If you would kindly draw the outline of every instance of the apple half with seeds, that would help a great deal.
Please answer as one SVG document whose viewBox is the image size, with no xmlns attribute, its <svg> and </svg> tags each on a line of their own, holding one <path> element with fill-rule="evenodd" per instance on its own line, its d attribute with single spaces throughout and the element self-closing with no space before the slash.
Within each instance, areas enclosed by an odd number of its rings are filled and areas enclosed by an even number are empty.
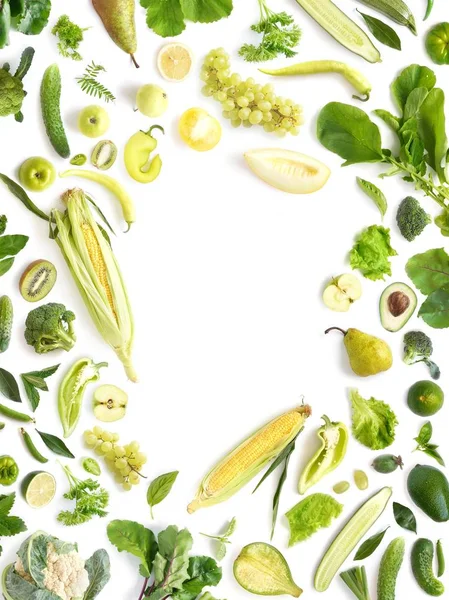
<svg viewBox="0 0 449 600">
<path fill-rule="evenodd" d="M 103 422 L 113 422 L 121 419 L 125 416 L 128 400 L 128 395 L 121 389 L 114 385 L 106 384 L 100 386 L 95 390 L 93 398 L 93 411 L 96 418 Z"/>
<path fill-rule="evenodd" d="M 338 312 L 347 312 L 349 309 L 352 303 L 360 298 L 362 294 L 362 288 L 360 282 L 356 276 L 352 274 L 343 274 L 337 277 L 334 277 L 326 287 L 323 294 L 323 301 L 326 306 L 332 310 Z"/>
</svg>

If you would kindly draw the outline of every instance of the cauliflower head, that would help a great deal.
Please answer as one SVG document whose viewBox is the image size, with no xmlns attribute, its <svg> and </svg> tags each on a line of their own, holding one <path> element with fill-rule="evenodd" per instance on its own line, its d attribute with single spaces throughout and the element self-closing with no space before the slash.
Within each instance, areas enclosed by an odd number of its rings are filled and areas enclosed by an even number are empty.
<svg viewBox="0 0 449 600">
<path fill-rule="evenodd" d="M 3 117 L 20 112 L 25 95 L 22 82 L 19 78 L 12 75 L 4 69 L 0 69 L 0 116 Z"/>
<path fill-rule="evenodd" d="M 67 553 L 59 554 L 53 544 L 49 543 L 47 549 L 47 567 L 44 571 L 44 586 L 57 595 L 63 600 L 72 600 L 78 598 L 82 598 L 89 585 L 89 578 L 87 570 L 85 568 L 85 562 L 81 558 L 77 551 L 74 550 Z"/>
</svg>

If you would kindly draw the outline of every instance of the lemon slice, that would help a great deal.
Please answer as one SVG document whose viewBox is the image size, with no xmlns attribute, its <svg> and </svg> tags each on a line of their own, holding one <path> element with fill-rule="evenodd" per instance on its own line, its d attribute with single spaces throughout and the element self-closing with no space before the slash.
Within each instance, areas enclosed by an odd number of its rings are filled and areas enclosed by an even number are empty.
<svg viewBox="0 0 449 600">
<path fill-rule="evenodd" d="M 188 75 L 192 67 L 193 57 L 191 50 L 186 45 L 179 43 L 172 43 L 164 45 L 158 54 L 157 63 L 158 68 L 161 74 L 166 80 L 179 82 L 184 80 Z"/>
<path fill-rule="evenodd" d="M 56 488 L 56 482 L 54 476 L 48 472 L 40 471 L 36 471 L 27 475 L 22 484 L 22 492 L 28 505 L 33 508 L 40 508 L 49 504 L 55 496 Z"/>
</svg>

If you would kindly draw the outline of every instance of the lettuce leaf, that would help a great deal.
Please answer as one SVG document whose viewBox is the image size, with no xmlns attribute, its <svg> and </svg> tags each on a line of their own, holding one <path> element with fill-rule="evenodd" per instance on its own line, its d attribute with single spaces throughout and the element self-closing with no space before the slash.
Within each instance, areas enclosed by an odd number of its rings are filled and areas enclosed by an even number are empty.
<svg viewBox="0 0 449 600">
<path fill-rule="evenodd" d="M 389 258 L 398 254 L 390 245 L 390 230 L 378 225 L 372 225 L 363 231 L 358 237 L 350 253 L 350 264 L 352 269 L 359 269 L 363 276 L 374 281 L 380 279 L 384 280 L 384 275 L 391 275 L 391 266 Z"/>
<path fill-rule="evenodd" d="M 333 519 L 339 516 L 343 510 L 343 506 L 332 497 L 326 494 L 316 493 L 308 496 L 293 507 L 286 514 L 289 523 L 290 531 L 289 547 L 310 537 L 321 528 L 325 528 L 330 526 Z"/>
<path fill-rule="evenodd" d="M 391 445 L 395 438 L 395 428 L 398 423 L 396 416 L 388 404 L 382 401 L 371 398 L 367 400 L 361 397 L 357 389 L 352 389 L 350 392 L 350 398 L 352 405 L 352 429 L 354 437 L 363 445 L 373 450 L 378 450 L 383 449 Z"/>
</svg>

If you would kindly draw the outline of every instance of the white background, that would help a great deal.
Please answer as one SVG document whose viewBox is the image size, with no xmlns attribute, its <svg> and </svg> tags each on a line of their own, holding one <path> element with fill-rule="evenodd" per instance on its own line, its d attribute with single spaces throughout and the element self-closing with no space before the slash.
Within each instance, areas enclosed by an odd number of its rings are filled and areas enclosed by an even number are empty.
<svg viewBox="0 0 449 600">
<path fill-rule="evenodd" d="M 253 38 L 248 29 L 258 16 L 256 0 L 239 1 L 230 19 L 211 25 L 189 25 L 179 40 L 191 46 L 196 58 L 192 75 L 180 85 L 164 82 L 156 71 L 155 56 L 164 41 L 146 28 L 144 9 L 136 8 L 139 71 L 109 39 L 88 0 L 55 1 L 50 24 L 66 11 L 78 24 L 91 27 L 81 48 L 83 64 L 59 57 L 49 28 L 34 39 L 13 32 L 10 47 L 1 51 L 0 58 L 16 67 L 21 51 L 30 43 L 36 48 L 36 58 L 25 81 L 24 123 L 18 125 L 12 117 L 0 120 L 0 170 L 15 178 L 21 161 L 34 154 L 48 157 L 60 171 L 69 166 L 49 146 L 41 121 L 38 90 L 44 69 L 56 60 L 63 75 L 62 113 L 73 153 L 90 153 L 94 143 L 76 131 L 76 114 L 91 102 L 74 81 L 91 59 L 109 69 L 102 79 L 118 97 L 116 103 L 107 107 L 113 123 L 107 135 L 121 148 L 132 133 L 153 123 L 132 109 L 136 91 L 141 84 L 153 82 L 163 85 L 170 98 L 169 110 L 159 121 L 167 130 L 159 145 L 164 164 L 160 177 L 147 187 L 130 181 L 120 158 L 109 173 L 122 181 L 135 199 L 138 220 L 129 233 L 112 241 L 125 276 L 134 308 L 137 332 L 134 355 L 141 382 L 128 384 L 117 359 L 95 331 L 55 243 L 47 238 L 47 225 L 25 210 L 5 188 L 0 188 L 0 209 L 9 216 L 9 233 L 29 234 L 30 241 L 10 272 L 0 280 L 0 292 L 14 298 L 15 320 L 11 349 L 1 357 L 1 366 L 16 374 L 62 362 L 61 370 L 49 380 L 50 393 L 44 393 L 36 415 L 39 429 L 62 435 L 56 408 L 57 382 L 76 359 L 89 355 L 96 361 L 109 361 L 110 369 L 102 371 L 101 383 L 114 383 L 127 389 L 131 402 L 125 419 L 112 426 L 124 442 L 139 439 L 149 459 L 145 472 L 149 480 L 166 471 L 181 471 L 173 493 L 155 511 L 157 521 L 152 524 L 146 502 L 146 483 L 129 493 L 121 492 L 106 471 L 100 482 L 111 491 L 110 516 L 70 530 L 56 523 L 57 512 L 68 507 L 62 496 L 68 485 L 56 461 L 46 465 L 59 481 L 56 499 L 45 509 L 33 512 L 20 496 L 18 484 L 1 492 L 19 491 L 14 512 L 25 518 L 30 533 L 40 527 L 65 540 L 78 540 L 85 558 L 101 545 L 110 551 L 113 579 L 100 598 L 136 600 L 141 587 L 136 558 L 118 554 L 105 537 L 106 524 L 112 518 L 135 519 L 156 530 L 171 524 L 189 527 L 195 538 L 195 552 L 212 554 L 212 545 L 197 532 L 217 533 L 234 514 L 239 526 L 223 566 L 223 581 L 213 596 L 233 600 L 251 597 L 232 578 L 232 563 L 242 546 L 253 541 L 269 541 L 272 496 L 276 477 L 270 479 L 253 497 L 251 484 L 228 502 L 188 516 L 185 510 L 205 472 L 237 443 L 269 419 L 296 405 L 303 394 L 314 412 L 298 442 L 282 497 L 274 543 L 285 554 L 297 583 L 305 590 L 304 597 L 318 597 L 311 580 L 323 550 L 356 507 L 384 485 L 394 485 L 394 499 L 411 506 L 405 491 L 406 474 L 416 462 L 435 464 L 420 453 L 412 454 L 415 437 L 423 421 L 408 410 L 405 400 L 409 385 L 428 376 L 425 366 L 408 367 L 401 363 L 402 335 L 384 332 L 379 321 L 378 302 L 386 283 L 363 280 L 363 298 L 346 314 L 331 313 L 319 298 L 327 278 L 348 270 L 347 256 L 357 232 L 380 220 L 376 207 L 355 187 L 356 174 L 375 181 L 379 166 L 339 167 L 340 160 L 321 147 L 314 134 L 318 109 L 329 101 L 351 102 L 352 88 L 336 75 L 275 80 L 276 90 L 303 103 L 306 121 L 299 138 L 280 140 L 259 128 L 234 130 L 224 123 L 222 141 L 212 152 L 199 154 L 184 146 L 177 134 L 177 118 L 188 107 L 201 106 L 220 118 L 220 105 L 201 95 L 198 73 L 203 57 L 212 48 L 222 44 L 232 55 L 234 70 L 267 83 L 271 79 L 237 57 L 238 45 Z M 296 491 L 299 472 L 316 449 L 315 433 L 322 414 L 351 423 L 347 389 L 356 385 L 362 394 L 389 401 L 400 419 L 396 442 L 390 450 L 405 457 L 406 471 L 388 476 L 377 474 L 369 467 L 375 454 L 351 439 L 345 463 L 311 491 L 329 492 L 336 481 L 351 479 L 355 467 L 370 473 L 370 491 L 363 493 L 354 488 L 339 499 L 345 504 L 344 514 L 333 526 L 287 551 L 288 531 L 283 514 L 300 499 Z M 431 22 L 422 24 L 425 0 L 408 0 L 416 15 L 420 37 L 395 24 L 404 46 L 401 53 L 382 46 L 383 63 L 372 65 L 345 50 L 324 33 L 293 0 L 269 3 L 292 13 L 304 31 L 297 60 L 339 58 L 362 70 L 373 82 L 372 98 L 364 109 L 392 108 L 388 86 L 398 71 L 414 61 L 435 68 L 440 84 L 447 87 L 449 67 L 434 67 L 425 54 L 423 43 L 425 29 L 448 16 L 444 0 L 437 0 Z M 77 345 L 68 355 L 58 352 L 39 357 L 23 340 L 23 323 L 31 307 L 18 295 L 18 280 L 25 265 L 38 258 L 53 260 L 60 276 L 47 301 L 60 301 L 76 312 Z M 325 161 L 333 171 L 323 191 L 305 197 L 282 194 L 256 179 L 246 167 L 241 154 L 250 148 L 270 147 L 292 148 Z M 390 372 L 365 380 L 351 373 L 339 334 L 325 337 L 322 331 L 332 325 L 356 327 L 389 340 L 396 360 Z M 392 241 L 400 256 L 393 258 L 393 281 L 408 281 L 403 268 L 410 255 L 445 244 L 436 227 L 430 225 L 413 245 L 401 238 L 394 222 L 396 206 L 413 189 L 398 178 L 379 183 L 390 201 L 385 224 L 392 227 Z M 32 197 L 45 211 L 60 204 L 58 197 L 69 186 L 80 185 L 91 191 L 119 233 L 124 227 L 116 200 L 98 185 L 73 179 L 59 180 L 49 191 Z M 0 453 L 12 453 L 21 467 L 21 476 L 41 466 L 27 456 L 13 421 L 0 434 Z M 96 424 L 91 409 L 92 385 L 86 393 L 82 420 L 68 444 L 77 456 L 71 467 L 82 476 L 79 458 L 91 454 L 80 441 L 83 430 Z M 408 325 L 428 331 L 435 343 L 435 359 L 442 368 L 441 386 L 447 386 L 447 332 L 430 330 L 415 315 Z M 408 556 L 399 577 L 397 599 L 426 597 L 412 579 Z M 447 525 L 434 524 L 415 506 L 420 535 L 435 540 L 444 536 L 449 553 Z M 370 534 L 391 524 L 386 540 L 405 534 L 409 551 L 415 536 L 396 527 L 390 505 Z M 433 421 L 435 439 L 448 459 L 446 406 Z M 3 542 L 2 567 L 12 560 L 26 533 Z M 351 597 L 337 577 L 327 595 L 335 600 Z M 366 561 L 373 593 L 381 552 Z M 359 22 L 354 1 L 340 1 L 341 7 Z M 429 213 L 437 208 L 429 198 L 423 201 Z"/>
</svg>

